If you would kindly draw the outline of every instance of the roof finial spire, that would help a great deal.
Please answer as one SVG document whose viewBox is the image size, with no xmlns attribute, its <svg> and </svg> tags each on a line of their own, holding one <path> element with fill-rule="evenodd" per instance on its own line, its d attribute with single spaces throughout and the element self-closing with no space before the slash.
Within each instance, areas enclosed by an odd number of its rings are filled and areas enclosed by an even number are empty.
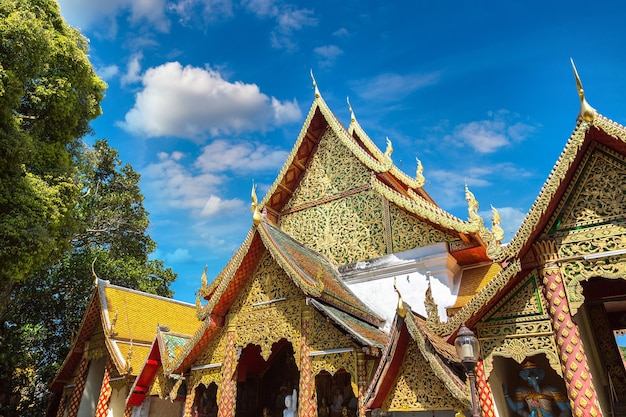
<svg viewBox="0 0 626 417">
<path fill-rule="evenodd" d="M 577 87 L 579 97 L 581 103 L 579 117 L 583 120 L 587 122 L 592 122 L 594 118 L 595 114 L 595 109 L 588 104 L 585 98 L 583 86 L 572 58 L 570 58 L 571 64 L 573 69 Z"/>
<path fill-rule="evenodd" d="M 259 224 L 261 220 L 261 216 L 258 205 L 258 201 L 256 193 L 256 186 L 253 180 L 252 184 L 251 199 L 252 201 L 251 206 L 251 210 L 253 214 L 253 222 L 255 226 Z"/>
<path fill-rule="evenodd" d="M 354 113 L 350 102 L 349 97 L 347 97 L 347 102 L 350 113 L 351 121 L 352 123 L 356 121 L 356 118 Z"/>
<path fill-rule="evenodd" d="M 314 87 L 315 97 L 315 98 L 319 98 L 321 95 L 318 88 L 316 81 L 314 77 L 312 69 L 311 68 L 310 73 Z"/>
</svg>

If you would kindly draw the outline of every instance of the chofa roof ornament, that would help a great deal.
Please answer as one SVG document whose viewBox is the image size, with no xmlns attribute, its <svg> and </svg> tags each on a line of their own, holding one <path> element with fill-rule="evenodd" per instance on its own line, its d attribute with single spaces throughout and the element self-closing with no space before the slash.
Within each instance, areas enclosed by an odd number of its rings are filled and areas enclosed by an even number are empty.
<svg viewBox="0 0 626 417">
<path fill-rule="evenodd" d="M 581 102 L 580 109 L 579 117 L 584 121 L 588 122 L 592 122 L 594 119 L 596 111 L 593 107 L 589 105 L 585 98 L 583 86 L 577 71 L 576 67 L 572 58 L 570 58 L 571 63 L 573 70 L 576 82 L 579 97 Z"/>
<path fill-rule="evenodd" d="M 310 73 L 314 89 L 315 97 L 316 98 L 320 98 L 321 96 L 315 79 L 313 73 L 312 69 L 311 68 Z"/>
</svg>

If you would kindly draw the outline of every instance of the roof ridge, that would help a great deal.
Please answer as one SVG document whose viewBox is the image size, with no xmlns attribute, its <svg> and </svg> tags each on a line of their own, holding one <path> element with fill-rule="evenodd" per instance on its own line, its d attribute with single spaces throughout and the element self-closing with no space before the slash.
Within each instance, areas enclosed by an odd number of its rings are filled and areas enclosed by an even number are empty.
<svg viewBox="0 0 626 417">
<path fill-rule="evenodd" d="M 170 302 L 181 305 L 191 307 L 195 307 L 193 304 L 172 298 L 167 297 L 158 295 L 135 289 L 124 287 L 119 285 L 111 284 L 110 281 L 99 279 L 99 285 L 102 285 L 102 288 L 109 288 L 122 291 L 134 293 L 135 294 L 157 299 L 164 301 Z"/>
</svg>

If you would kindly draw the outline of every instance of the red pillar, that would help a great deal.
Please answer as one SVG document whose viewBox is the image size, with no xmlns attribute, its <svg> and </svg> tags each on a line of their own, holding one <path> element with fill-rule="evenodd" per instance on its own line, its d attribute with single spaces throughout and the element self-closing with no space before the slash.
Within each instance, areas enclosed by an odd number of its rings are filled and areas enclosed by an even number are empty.
<svg viewBox="0 0 626 417">
<path fill-rule="evenodd" d="M 535 254 L 544 263 L 541 272 L 543 279 L 543 289 L 547 300 L 561 360 L 561 365 L 574 415 L 579 417 L 596 416 L 602 416 L 584 348 L 578 326 L 574 321 L 571 313 L 565 287 L 559 266 L 556 262 L 557 256 L 556 244 L 552 241 L 540 241 L 534 245 Z"/>
<path fill-rule="evenodd" d="M 482 411 L 482 416 L 487 417 L 496 417 L 494 406 L 493 398 L 491 390 L 486 378 L 484 370 L 484 364 L 482 359 L 479 359 L 477 364 L 475 373 L 477 381 L 478 389 L 478 395 L 479 399 L 480 407 Z"/>
<path fill-rule="evenodd" d="M 80 363 L 78 373 L 75 382 L 75 386 L 70 401 L 67 417 L 76 417 L 79 407 L 86 381 L 86 379 L 89 367 L 89 362 L 84 355 Z"/>
<path fill-rule="evenodd" d="M 222 380 L 220 389 L 221 391 L 218 407 L 218 417 L 235 417 L 237 389 L 237 380 L 235 373 L 237 362 L 235 342 L 236 340 L 236 326 L 229 324 L 227 330 L 227 339 L 225 356 L 222 368 Z"/>
<path fill-rule="evenodd" d="M 95 417 L 107 417 L 110 399 L 111 398 L 112 388 L 110 384 L 110 374 L 112 367 L 112 363 L 110 359 L 106 365 L 100 392 L 96 409 Z"/>
</svg>

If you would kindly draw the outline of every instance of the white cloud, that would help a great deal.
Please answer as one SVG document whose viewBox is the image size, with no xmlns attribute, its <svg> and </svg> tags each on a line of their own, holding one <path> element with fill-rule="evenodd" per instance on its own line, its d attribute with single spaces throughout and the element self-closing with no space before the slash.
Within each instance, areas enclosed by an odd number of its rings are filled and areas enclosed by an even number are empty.
<svg viewBox="0 0 626 417">
<path fill-rule="evenodd" d="M 119 72 L 119 68 L 115 65 L 111 65 L 107 66 L 96 68 L 96 72 L 103 80 L 108 81 L 115 77 Z"/>
<path fill-rule="evenodd" d="M 145 21 L 158 30 L 163 32 L 167 32 L 169 28 L 169 21 L 165 15 L 165 10 L 166 0 L 118 0 L 96 1 L 74 0 L 59 0 L 62 13 L 65 18 L 70 24 L 83 30 L 87 30 L 99 28 L 106 28 L 107 35 L 114 36 L 117 29 L 116 20 L 118 16 L 125 13 L 129 14 L 129 20 L 134 23 Z"/>
<path fill-rule="evenodd" d="M 183 164 L 184 155 L 180 152 L 168 153 L 163 152 L 158 155 L 159 161 L 149 165 L 142 171 L 142 183 L 146 184 L 147 193 L 154 199 L 158 200 L 160 205 L 177 209 L 189 209 L 197 213 L 201 212 L 210 196 L 217 191 L 219 185 L 223 184 L 224 178 L 207 172 L 194 173 L 189 171 Z"/>
<path fill-rule="evenodd" d="M 188 249 L 178 248 L 172 253 L 165 254 L 165 261 L 169 264 L 179 264 L 193 262 L 194 258 L 190 253 Z"/>
<path fill-rule="evenodd" d="M 270 32 L 270 39 L 272 47 L 279 49 L 296 50 L 298 46 L 294 39 L 293 32 L 308 27 L 316 26 L 318 22 L 311 9 L 298 8 L 294 5 L 272 0 L 249 0 L 242 2 L 245 8 L 260 18 L 273 19 L 276 23 L 276 28 Z"/>
<path fill-rule="evenodd" d="M 211 195 L 200 213 L 201 216 L 206 217 L 214 215 L 219 213 L 230 212 L 233 210 L 237 210 L 241 208 L 243 204 L 241 200 L 237 199 L 227 200 L 223 200 L 215 195 Z"/>
<path fill-rule="evenodd" d="M 248 142 L 235 143 L 224 140 L 217 140 L 204 147 L 202 153 L 195 162 L 194 165 L 203 171 L 208 172 L 216 172 L 233 171 L 244 172 L 259 171 L 275 169 L 283 165 L 287 157 L 288 152 L 282 150 L 272 149 L 268 146 L 263 144 L 255 144 Z"/>
<path fill-rule="evenodd" d="M 233 5 L 232 0 L 179 0 L 168 5 L 168 10 L 173 12 L 178 15 L 180 23 L 187 24 L 191 22 L 200 24 L 229 18 L 233 16 Z"/>
<path fill-rule="evenodd" d="M 335 61 L 337 57 L 343 54 L 343 50 L 335 45 L 325 45 L 318 47 L 314 48 L 314 53 L 318 58 L 318 62 L 321 67 L 329 67 L 333 66 Z"/>
<path fill-rule="evenodd" d="M 125 115 L 125 121 L 119 123 L 121 127 L 132 133 L 149 137 L 172 136 L 201 140 L 208 135 L 267 129 L 282 124 L 300 120 L 301 112 L 296 101 L 280 101 L 261 93 L 258 86 L 254 84 L 246 84 L 240 81 L 232 82 L 225 80 L 219 72 L 210 68 L 184 67 L 179 62 L 171 62 L 146 70 L 142 77 L 143 89 L 136 96 L 135 106 Z"/>
<path fill-rule="evenodd" d="M 413 74 L 403 75 L 391 73 L 382 74 L 373 78 L 352 82 L 352 89 L 361 97 L 369 101 L 397 101 L 407 96 L 413 92 L 424 87 L 435 84 L 439 81 L 440 73 L 437 72 L 422 74 Z"/>
<path fill-rule="evenodd" d="M 534 133 L 536 129 L 535 127 L 521 122 L 515 121 L 516 116 L 505 110 L 487 114 L 490 118 L 486 120 L 475 121 L 457 126 L 454 130 L 454 138 L 461 141 L 475 150 L 480 153 L 492 153 L 515 142 L 521 141 Z"/>
<path fill-rule="evenodd" d="M 142 53 L 138 53 L 131 56 L 128 62 L 127 67 L 126 73 L 121 77 L 121 84 L 124 86 L 129 84 L 133 84 L 140 81 L 141 79 L 140 73 L 141 69 L 141 64 L 140 62 L 143 57 Z"/>
</svg>

